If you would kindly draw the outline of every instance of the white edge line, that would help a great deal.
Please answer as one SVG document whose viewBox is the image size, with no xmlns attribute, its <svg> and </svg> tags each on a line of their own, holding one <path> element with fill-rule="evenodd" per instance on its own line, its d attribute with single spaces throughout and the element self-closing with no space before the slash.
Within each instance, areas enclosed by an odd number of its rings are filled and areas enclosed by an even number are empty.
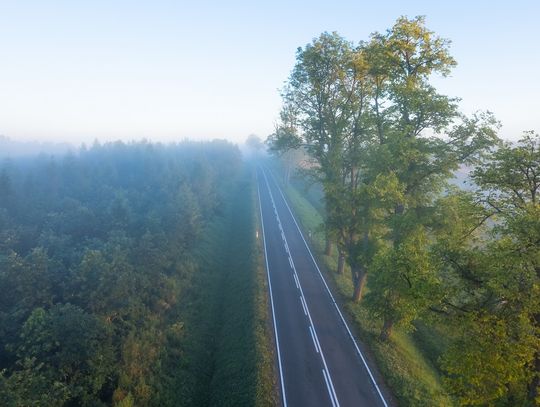
<svg viewBox="0 0 540 407">
<path fill-rule="evenodd" d="M 259 201 L 259 205 L 261 220 L 261 224 L 263 241 L 263 245 L 265 253 L 265 260 L 268 283 L 270 294 L 270 298 L 272 314 L 274 330 L 276 345 L 277 348 L 278 364 L 280 376 L 282 399 L 283 401 L 283 407 L 287 407 L 287 402 L 284 384 L 283 373 L 279 343 L 277 327 L 274 306 L 272 287 L 270 279 L 268 260 L 266 246 L 265 234 L 261 200 L 258 179 L 258 174 L 257 177 L 257 189 Z"/>
<path fill-rule="evenodd" d="M 309 311 L 309 308 L 304 297 L 304 302 L 306 307 L 307 315 L 308 318 L 313 330 L 314 336 L 318 344 L 320 351 L 320 356 L 326 372 L 328 376 L 328 382 L 335 396 L 335 392 L 333 382 L 325 359 L 323 350 L 318 339 L 317 332 Z M 264 175 L 267 187 L 271 199 L 275 204 L 273 195 L 266 175 L 263 169 L 263 175 Z M 335 405 L 333 401 L 333 404 L 337 407 L 341 407 L 336 395 L 335 400 Z M 302 297 L 304 296 L 303 290 L 300 283 L 299 289 Z M 293 269 L 296 274 L 296 270 L 294 265 L 294 261 L 292 261 L 293 265 Z M 278 222 L 280 222 L 279 215 L 278 216 Z M 283 234 L 285 242 L 287 240 Z"/>
<path fill-rule="evenodd" d="M 292 211 L 281 189 L 277 183 L 271 171 L 269 171 L 273 179 L 275 184 L 283 199 L 289 211 L 307 249 L 311 257 L 324 284 L 326 289 L 330 296 L 334 305 L 335 306 L 346 329 L 354 345 L 356 350 L 368 372 L 373 384 L 385 407 L 388 407 L 388 405 L 368 365 L 348 325 L 342 314 L 342 313 L 331 292 L 309 247 L 300 228 Z"/>
</svg>

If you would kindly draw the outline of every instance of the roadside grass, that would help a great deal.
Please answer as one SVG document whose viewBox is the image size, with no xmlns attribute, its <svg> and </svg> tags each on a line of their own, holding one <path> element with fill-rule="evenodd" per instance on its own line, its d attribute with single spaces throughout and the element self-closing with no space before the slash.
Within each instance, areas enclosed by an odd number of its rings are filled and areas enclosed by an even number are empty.
<svg viewBox="0 0 540 407">
<path fill-rule="evenodd" d="M 446 343 L 438 336 L 439 332 L 424 324 L 419 324 L 416 332 L 408 333 L 396 328 L 387 344 L 377 340 L 383 322 L 368 314 L 367 310 L 360 305 L 355 304 L 349 299 L 354 290 L 348 269 L 341 275 L 328 271 L 337 269 L 337 252 L 328 257 L 324 255 L 324 237 L 321 232 L 322 216 L 296 187 L 281 185 L 304 231 L 311 231 L 310 245 L 323 266 L 323 272 L 330 280 L 330 285 L 335 287 L 338 297 L 361 340 L 368 347 L 376 362 L 378 369 L 384 378 L 386 383 L 401 406 L 452 406 L 457 405 L 443 388 L 440 375 L 436 368 L 436 361 Z M 367 289 L 369 291 L 369 279 Z"/>
<path fill-rule="evenodd" d="M 264 250 L 262 238 L 262 232 L 260 229 L 261 222 L 258 197 L 256 185 L 257 185 L 256 173 L 253 167 L 251 173 L 251 179 L 252 195 L 251 200 L 253 207 L 253 226 L 251 232 L 251 236 L 257 236 L 256 243 L 257 254 L 256 269 L 256 288 L 255 303 L 256 325 L 255 334 L 256 338 L 258 374 L 257 383 L 257 391 L 255 401 L 255 407 L 277 406 L 280 405 L 280 397 L 276 363 L 277 357 L 275 353 L 274 334 L 272 322 L 270 315 L 270 304 L 269 291 L 264 256 Z"/>
<path fill-rule="evenodd" d="M 259 248 L 255 236 L 257 218 L 253 174 L 247 166 L 240 180 L 233 182 L 228 202 L 224 206 L 222 212 L 204 233 L 205 239 L 200 244 L 192 269 L 182 277 L 182 297 L 176 306 L 184 319 L 175 322 L 180 329 L 168 336 L 168 342 L 163 354 L 160 378 L 162 388 L 154 404 L 176 406 L 272 406 L 277 404 L 274 379 L 272 346 L 269 331 L 265 277 L 261 269 Z"/>
<path fill-rule="evenodd" d="M 227 235 L 223 242 L 228 259 L 223 284 L 219 289 L 223 290 L 223 300 L 221 304 L 221 329 L 218 335 L 219 341 L 216 352 L 214 372 L 210 386 L 211 390 L 210 405 L 231 406 L 245 405 L 254 406 L 273 406 L 272 397 L 274 393 L 270 336 L 266 334 L 267 325 L 267 299 L 260 266 L 258 245 L 255 236 L 257 218 L 254 181 L 249 172 L 239 185 L 230 209 L 232 213 Z"/>
</svg>

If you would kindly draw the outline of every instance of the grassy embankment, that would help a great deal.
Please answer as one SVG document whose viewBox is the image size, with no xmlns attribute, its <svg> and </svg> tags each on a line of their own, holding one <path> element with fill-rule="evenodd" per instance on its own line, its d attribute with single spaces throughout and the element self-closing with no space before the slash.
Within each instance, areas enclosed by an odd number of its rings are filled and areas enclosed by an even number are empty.
<svg viewBox="0 0 540 407">
<path fill-rule="evenodd" d="M 334 250 L 333 256 L 324 256 L 324 236 L 320 231 L 323 220 L 319 212 L 298 185 L 283 186 L 284 192 L 293 208 L 302 228 L 313 232 L 310 244 L 323 268 L 325 274 L 338 297 L 361 341 L 367 345 L 383 377 L 400 405 L 405 406 L 451 406 L 455 405 L 442 386 L 440 374 L 436 367 L 436 362 L 445 345 L 440 333 L 433 328 L 419 323 L 415 333 L 406 333 L 396 328 L 389 343 L 382 343 L 377 339 L 383 322 L 375 319 L 360 305 L 353 304 L 349 299 L 354 288 L 348 270 L 341 275 L 328 271 L 337 269 L 337 255 Z"/>
<path fill-rule="evenodd" d="M 184 316 L 180 327 L 181 335 L 170 335 L 167 351 L 162 360 L 161 391 L 157 405 L 194 406 L 271 406 L 276 404 L 271 336 L 268 323 L 266 278 L 261 263 L 260 249 L 255 238 L 257 215 L 257 204 L 252 171 L 246 168 L 241 179 L 233 185 L 227 204 L 222 208 L 222 212 L 206 231 L 207 239 L 199 246 L 194 272 L 190 273 L 182 283 L 189 287 L 178 306 Z"/>
</svg>

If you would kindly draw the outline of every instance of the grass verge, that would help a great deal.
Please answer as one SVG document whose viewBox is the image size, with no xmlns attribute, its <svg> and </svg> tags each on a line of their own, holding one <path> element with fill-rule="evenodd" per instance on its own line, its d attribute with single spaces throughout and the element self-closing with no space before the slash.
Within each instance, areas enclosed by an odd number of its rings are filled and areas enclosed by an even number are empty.
<svg viewBox="0 0 540 407">
<path fill-rule="evenodd" d="M 361 305 L 354 304 L 350 299 L 353 289 L 352 282 L 348 270 L 341 275 L 328 270 L 335 270 L 337 265 L 337 255 L 329 256 L 324 256 L 324 237 L 320 232 L 323 220 L 321 215 L 296 186 L 282 186 L 283 189 L 303 229 L 312 231 L 310 244 L 323 268 L 323 272 L 330 281 L 353 326 L 363 343 L 367 345 L 385 381 L 400 405 L 405 406 L 452 406 L 456 405 L 443 388 L 440 375 L 433 363 L 427 356 L 425 351 L 418 345 L 423 342 L 429 342 L 433 348 L 437 346 L 437 338 L 433 338 L 433 331 L 424 326 L 418 331 L 412 334 L 395 329 L 392 338 L 386 343 L 381 342 L 377 339 L 383 322 L 371 316 Z"/>
<path fill-rule="evenodd" d="M 224 207 L 221 215 L 208 228 L 191 271 L 187 273 L 181 284 L 184 288 L 182 300 L 177 305 L 184 319 L 170 326 L 177 326 L 168 337 L 168 343 L 163 355 L 160 378 L 162 390 L 154 405 L 187 406 L 270 406 L 276 405 L 272 347 L 269 332 L 265 276 L 261 268 L 259 248 L 255 236 L 257 216 L 253 172 L 246 168 L 241 179 L 233 184 L 229 200 Z"/>
</svg>

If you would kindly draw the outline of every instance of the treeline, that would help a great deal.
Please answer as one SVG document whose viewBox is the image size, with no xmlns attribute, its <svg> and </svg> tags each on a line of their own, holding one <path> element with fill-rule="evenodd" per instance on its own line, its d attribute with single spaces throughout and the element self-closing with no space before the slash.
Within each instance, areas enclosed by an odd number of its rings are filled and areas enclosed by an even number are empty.
<svg viewBox="0 0 540 407">
<path fill-rule="evenodd" d="M 193 281 L 198 273 L 203 274 L 198 245 L 206 238 L 205 230 L 225 215 L 224 211 L 241 174 L 241 157 L 238 149 L 227 142 L 216 141 L 207 143 L 153 144 L 145 142 L 97 144 L 61 158 L 45 157 L 5 161 L 0 169 L 0 405 L 8 406 L 191 405 L 194 391 L 186 382 L 174 384 L 185 399 L 165 399 L 173 390 L 163 388 L 174 381 L 173 375 L 198 355 L 186 355 L 185 322 L 193 311 L 184 299 L 203 295 Z"/>
<path fill-rule="evenodd" d="M 517 144 L 504 143 L 497 137 L 498 123 L 489 112 L 467 117 L 459 112 L 456 99 L 438 93 L 432 82 L 433 75 L 447 76 L 456 63 L 449 53 L 449 42 L 427 29 L 423 18 L 408 19 L 402 16 L 386 33 L 375 33 L 366 41 L 352 43 L 335 33 L 325 33 L 297 51 L 296 63 L 284 89 L 281 119 L 267 142 L 272 150 L 280 154 L 303 150 L 309 159 L 302 164 L 302 171 L 322 186 L 324 197 L 325 231 L 328 251 L 334 243 L 339 250 L 338 273 L 343 273 L 347 263 L 353 283 L 352 300 L 369 310 L 373 317 L 380 320 L 380 342 L 390 341 L 394 327 L 411 331 L 419 321 L 444 325 L 451 343 L 436 362 L 445 375 L 445 385 L 461 405 L 533 405 L 539 402 L 540 352 L 540 138 L 530 131 Z M 450 185 L 453 173 L 463 166 L 473 167 L 474 192 L 462 191 Z"/>
</svg>

